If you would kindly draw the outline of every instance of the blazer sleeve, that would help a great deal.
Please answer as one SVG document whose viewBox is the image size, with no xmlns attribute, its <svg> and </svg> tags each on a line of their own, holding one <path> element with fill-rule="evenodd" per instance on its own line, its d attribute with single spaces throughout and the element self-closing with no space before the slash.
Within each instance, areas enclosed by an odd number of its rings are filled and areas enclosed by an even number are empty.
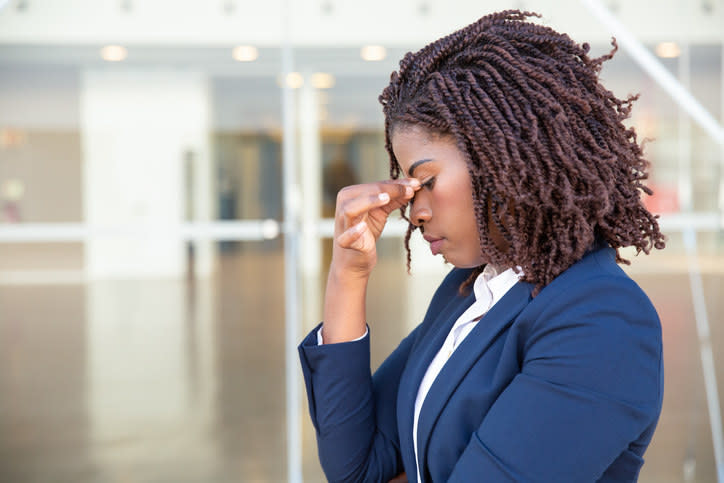
<svg viewBox="0 0 724 483">
<path fill-rule="evenodd" d="M 603 474 L 615 460 L 637 474 L 642 461 L 640 452 L 633 451 L 635 442 L 652 430 L 660 414 L 663 386 L 661 331 L 658 317 L 649 300 L 636 284 L 627 277 L 602 277 L 586 280 L 545 296 L 543 291 L 532 303 L 538 304 L 537 315 L 529 320 L 520 344 L 521 370 L 498 398 L 471 439 L 453 470 L 450 481 L 470 481 L 470 475 L 485 475 L 485 482 L 513 481 L 578 482 L 604 480 L 611 475 Z"/>
<path fill-rule="evenodd" d="M 299 347 L 302 369 L 306 387 L 311 417 L 316 433 L 320 461 L 328 481 L 345 481 L 386 482 L 403 471 L 396 420 L 396 403 L 399 380 L 418 330 L 408 335 L 378 369 L 372 378 L 370 371 L 370 356 L 369 335 L 358 341 L 335 344 L 317 345 L 316 334 L 318 327 L 308 335 Z"/>
</svg>

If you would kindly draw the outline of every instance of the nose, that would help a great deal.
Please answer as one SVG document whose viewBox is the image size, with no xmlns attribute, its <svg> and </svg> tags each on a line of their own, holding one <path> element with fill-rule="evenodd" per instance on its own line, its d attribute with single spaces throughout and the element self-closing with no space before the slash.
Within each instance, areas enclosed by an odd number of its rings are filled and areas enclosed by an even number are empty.
<svg viewBox="0 0 724 483">
<path fill-rule="evenodd" d="M 424 198 L 424 194 L 418 192 L 411 202 L 409 219 L 412 224 L 418 227 L 422 226 L 430 220 L 432 215 L 432 212 L 429 205 Z"/>
</svg>

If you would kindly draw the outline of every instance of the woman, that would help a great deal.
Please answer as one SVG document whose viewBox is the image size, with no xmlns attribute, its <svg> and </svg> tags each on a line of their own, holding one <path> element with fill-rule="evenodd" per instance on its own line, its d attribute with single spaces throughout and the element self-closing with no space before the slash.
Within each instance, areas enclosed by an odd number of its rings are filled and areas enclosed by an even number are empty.
<svg viewBox="0 0 724 483">
<path fill-rule="evenodd" d="M 338 193 L 333 254 L 325 298 L 324 322 L 300 344 L 300 354 L 322 466 L 332 481 L 537 481 L 548 482 L 635 481 L 661 410 L 663 385 L 661 331 L 658 316 L 644 292 L 618 267 L 620 247 L 632 246 L 645 253 L 665 245 L 656 220 L 639 201 L 647 166 L 633 130 L 622 125 L 634 99 L 620 100 L 600 85 L 597 77 L 604 59 L 588 58 L 588 45 L 577 46 L 569 37 L 525 20 L 534 14 L 506 11 L 486 17 L 405 57 L 379 99 L 383 105 L 392 180 L 347 187 Z M 398 208 L 410 223 L 406 241 L 409 261 L 409 235 L 418 228 L 432 248 L 454 266 L 433 297 L 424 320 L 371 376 L 364 293 L 376 259 L 375 245 L 390 213 Z"/>
</svg>

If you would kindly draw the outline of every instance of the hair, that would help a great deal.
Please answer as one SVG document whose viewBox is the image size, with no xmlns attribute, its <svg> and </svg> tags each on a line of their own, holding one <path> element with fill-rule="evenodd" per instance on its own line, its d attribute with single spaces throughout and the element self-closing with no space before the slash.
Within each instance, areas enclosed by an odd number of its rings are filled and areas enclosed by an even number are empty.
<svg viewBox="0 0 724 483">
<path fill-rule="evenodd" d="M 612 52 L 599 58 L 588 58 L 589 44 L 578 45 L 569 36 L 525 19 L 541 15 L 512 9 L 486 16 L 414 53 L 407 53 L 379 98 L 384 111 L 386 148 L 389 154 L 391 178 L 398 178 L 402 173 L 391 146 L 394 130 L 418 127 L 431 134 L 452 137 L 467 160 L 482 253 L 492 264 L 522 268 L 523 280 L 535 284 L 534 295 L 584 255 L 599 238 L 616 250 L 616 262 L 630 264 L 619 254 L 620 247 L 635 246 L 638 253 L 666 246 L 656 218 L 641 203 L 641 193 L 653 194 L 643 183 L 649 163 L 644 158 L 633 128 L 623 126 L 638 95 L 621 100 L 599 83 L 599 75 L 603 62 L 612 58 L 618 48 L 614 38 Z M 487 220 L 492 220 L 505 238 L 509 248 L 501 250 L 491 238 Z M 416 226 L 410 223 L 405 239 L 408 269 L 411 265 L 409 239 Z M 478 267 L 460 289 L 464 290 L 483 269 Z M 402 217 L 410 221 L 402 207 Z"/>
</svg>

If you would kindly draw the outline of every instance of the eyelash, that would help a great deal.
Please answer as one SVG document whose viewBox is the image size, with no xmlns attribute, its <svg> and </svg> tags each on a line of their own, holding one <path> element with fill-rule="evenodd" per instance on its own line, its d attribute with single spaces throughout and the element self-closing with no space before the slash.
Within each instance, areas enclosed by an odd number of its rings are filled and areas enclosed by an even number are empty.
<svg viewBox="0 0 724 483">
<path fill-rule="evenodd" d="M 435 181 L 435 177 L 433 177 L 421 184 L 421 188 L 422 187 L 429 189 L 432 189 L 434 185 Z"/>
<path fill-rule="evenodd" d="M 433 187 L 435 182 L 435 177 L 432 177 L 428 179 L 428 180 L 421 184 L 421 188 L 425 188 L 431 191 Z M 415 197 L 413 197 L 410 203 L 414 203 Z"/>
</svg>

